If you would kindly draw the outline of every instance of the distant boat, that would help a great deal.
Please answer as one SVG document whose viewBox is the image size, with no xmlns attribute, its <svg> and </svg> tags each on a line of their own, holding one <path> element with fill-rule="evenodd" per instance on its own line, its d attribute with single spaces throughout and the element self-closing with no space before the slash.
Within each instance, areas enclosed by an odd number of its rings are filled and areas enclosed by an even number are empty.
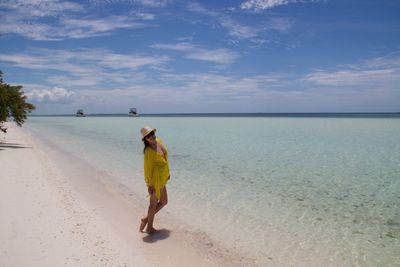
<svg viewBox="0 0 400 267">
<path fill-rule="evenodd" d="M 135 117 L 139 115 L 137 112 L 137 109 L 135 108 L 130 108 L 128 115 L 128 116 Z"/>
<path fill-rule="evenodd" d="M 87 115 L 85 115 L 83 110 L 82 109 L 78 109 L 80 110 L 77 110 L 76 115 L 76 117 L 84 117 Z"/>
</svg>

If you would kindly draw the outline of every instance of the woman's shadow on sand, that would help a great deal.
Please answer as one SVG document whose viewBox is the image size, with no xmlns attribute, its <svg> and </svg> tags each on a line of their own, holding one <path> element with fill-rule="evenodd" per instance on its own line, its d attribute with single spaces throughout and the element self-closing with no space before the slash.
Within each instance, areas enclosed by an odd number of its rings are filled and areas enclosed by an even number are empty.
<svg viewBox="0 0 400 267">
<path fill-rule="evenodd" d="M 15 149 L 28 148 L 32 148 L 32 147 L 24 145 L 25 144 L 11 143 L 4 142 L 0 140 L 0 150 L 9 149 Z"/>
<path fill-rule="evenodd" d="M 143 237 L 143 241 L 147 243 L 154 243 L 161 240 L 167 239 L 170 235 L 170 231 L 166 229 L 159 229 L 156 233 L 145 235 L 147 236 Z"/>
</svg>

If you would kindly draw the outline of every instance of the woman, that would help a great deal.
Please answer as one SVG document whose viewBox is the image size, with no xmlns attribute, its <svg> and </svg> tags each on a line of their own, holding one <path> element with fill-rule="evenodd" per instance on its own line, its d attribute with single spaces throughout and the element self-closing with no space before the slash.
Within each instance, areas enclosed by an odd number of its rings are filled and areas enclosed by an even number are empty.
<svg viewBox="0 0 400 267">
<path fill-rule="evenodd" d="M 168 159 L 168 153 L 166 148 L 160 139 L 155 136 L 156 129 L 146 126 L 141 129 L 142 140 L 144 143 L 144 176 L 150 198 L 150 202 L 147 216 L 141 219 L 140 230 L 142 233 L 147 224 L 146 232 L 150 234 L 155 233 L 157 230 L 153 227 L 154 215 L 167 204 L 168 200 L 166 186 L 166 184 L 170 177 Z"/>
</svg>

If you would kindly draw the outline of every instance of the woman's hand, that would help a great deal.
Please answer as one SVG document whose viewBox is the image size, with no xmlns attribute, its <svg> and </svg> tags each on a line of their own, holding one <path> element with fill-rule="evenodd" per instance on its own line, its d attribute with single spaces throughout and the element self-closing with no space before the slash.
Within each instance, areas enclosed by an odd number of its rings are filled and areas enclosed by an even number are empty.
<svg viewBox="0 0 400 267">
<path fill-rule="evenodd" d="M 148 192 L 151 196 L 155 191 L 155 190 L 153 186 L 148 186 Z"/>
</svg>

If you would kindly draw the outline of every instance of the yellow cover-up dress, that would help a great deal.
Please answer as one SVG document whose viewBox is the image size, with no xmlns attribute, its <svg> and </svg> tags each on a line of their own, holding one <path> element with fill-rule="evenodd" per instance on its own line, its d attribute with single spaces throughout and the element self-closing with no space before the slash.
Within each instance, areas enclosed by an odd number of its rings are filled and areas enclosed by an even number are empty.
<svg viewBox="0 0 400 267">
<path fill-rule="evenodd" d="M 166 184 L 170 176 L 168 160 L 168 152 L 166 148 L 161 139 L 156 138 L 157 142 L 163 146 L 165 155 L 154 150 L 149 147 L 147 147 L 144 153 L 144 175 L 145 181 L 147 186 L 151 186 L 154 187 L 157 199 L 160 199 L 161 190 Z"/>
</svg>

